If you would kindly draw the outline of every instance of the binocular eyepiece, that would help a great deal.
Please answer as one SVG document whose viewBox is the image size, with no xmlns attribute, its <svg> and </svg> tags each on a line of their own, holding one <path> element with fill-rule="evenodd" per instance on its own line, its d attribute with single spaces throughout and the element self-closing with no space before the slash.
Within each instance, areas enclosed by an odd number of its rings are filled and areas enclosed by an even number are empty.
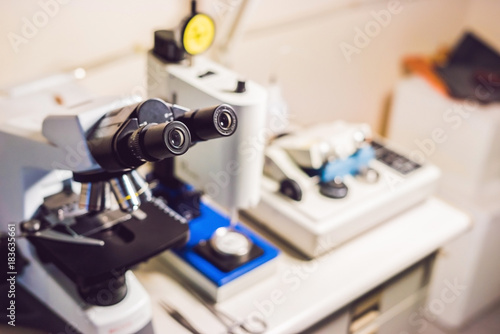
<svg viewBox="0 0 500 334">
<path fill-rule="evenodd" d="M 129 135 L 127 140 L 122 141 L 122 145 L 121 154 L 123 159 L 128 161 L 133 164 L 140 163 L 147 161 L 153 162 L 177 155 L 185 154 L 191 145 L 191 137 L 190 132 L 186 125 L 178 121 L 171 121 L 173 122 L 147 124 L 140 127 Z"/>
<path fill-rule="evenodd" d="M 90 150 L 97 163 L 106 171 L 113 172 L 135 168 L 146 162 L 154 162 L 186 153 L 189 148 L 196 142 L 230 136 L 237 130 L 237 117 L 233 108 L 226 104 L 190 111 L 181 107 L 168 104 L 158 99 L 151 99 L 137 105 L 126 107 L 120 110 L 110 112 L 102 118 L 88 138 L 87 142 Z"/>
<path fill-rule="evenodd" d="M 178 118 L 182 122 L 188 126 L 191 132 L 194 141 L 202 141 L 222 137 L 230 136 L 236 131 L 237 125 L 237 119 L 236 114 L 233 108 L 226 104 L 223 104 L 215 107 L 205 108 L 187 112 Z"/>
</svg>

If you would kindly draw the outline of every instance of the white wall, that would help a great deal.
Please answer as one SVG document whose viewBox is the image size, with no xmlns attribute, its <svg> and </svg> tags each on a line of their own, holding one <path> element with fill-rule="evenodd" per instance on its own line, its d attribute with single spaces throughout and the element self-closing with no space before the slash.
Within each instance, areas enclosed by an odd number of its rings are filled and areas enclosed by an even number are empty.
<svg viewBox="0 0 500 334">
<path fill-rule="evenodd" d="M 189 2 L 185 0 L 108 0 L 104 1 L 94 0 L 1 0 L 0 5 L 0 48 L 1 52 L 0 71 L 0 86 L 29 79 L 58 70 L 94 64 L 127 52 L 138 46 L 149 46 L 152 42 L 152 33 L 155 28 L 171 28 L 179 22 L 179 18 L 187 14 L 189 10 Z M 9 32 L 23 37 L 26 43 L 22 43 L 13 48 L 9 38 Z M 37 31 L 23 30 L 26 21 L 31 22 Z M 47 4 L 49 11 L 54 13 L 52 17 L 46 14 L 41 4 Z M 36 28 L 36 22 L 41 26 Z"/>
<path fill-rule="evenodd" d="M 295 121 L 308 124 L 319 121 L 335 120 L 341 118 L 354 121 L 367 121 L 377 129 L 381 128 L 381 120 L 394 84 L 401 73 L 400 63 L 403 56 L 410 54 L 432 54 L 439 46 L 453 44 L 460 35 L 465 19 L 469 1 L 462 0 L 401 1 L 399 13 L 391 16 L 390 22 L 377 33 L 372 33 L 373 37 L 367 46 L 359 49 L 359 54 L 352 54 L 349 61 L 344 55 L 340 47 L 343 42 L 355 46 L 354 39 L 357 28 L 364 30 L 367 25 L 376 31 L 372 12 L 387 11 L 389 1 L 333 1 L 319 0 L 299 1 L 274 0 L 262 2 L 255 16 L 256 20 L 237 48 L 233 60 L 237 70 L 262 83 L 266 83 L 271 76 L 278 76 Z"/>
<path fill-rule="evenodd" d="M 498 7 L 498 0 L 481 0 L 468 11 L 469 0 L 401 0 L 401 12 L 391 16 L 389 24 L 373 37 L 367 46 L 359 49 L 359 54 L 353 54 L 349 63 L 339 47 L 343 42 L 354 45 L 355 28 L 362 29 L 375 22 L 370 12 L 386 10 L 389 1 L 367 0 L 261 0 L 250 22 L 248 30 L 238 44 L 231 59 L 235 69 L 250 78 L 266 85 L 271 76 L 276 76 L 283 87 L 284 94 L 289 103 L 295 121 L 307 124 L 323 120 L 343 119 L 369 122 L 378 130 L 393 86 L 400 74 L 400 61 L 402 56 L 410 53 L 431 54 L 441 45 L 452 44 L 460 35 L 466 21 L 484 30 L 482 18 L 495 22 L 495 12 L 488 10 L 492 2 Z M 0 86 L 17 82 L 59 70 L 95 64 L 136 49 L 146 49 L 151 46 L 153 29 L 174 27 L 189 12 L 189 0 L 106 0 L 1 0 L 0 6 L 0 48 Z M 212 13 L 217 20 L 218 27 L 224 29 L 234 15 L 242 0 L 199 0 L 201 9 Z M 41 4 L 54 4 L 60 2 L 68 4 L 59 4 L 56 14 L 45 22 L 41 21 L 40 28 L 15 49 L 9 40 L 9 32 L 22 36 L 25 19 L 33 23 L 43 10 Z"/>
<path fill-rule="evenodd" d="M 500 1 L 496 0 L 475 0 L 470 2 L 465 22 L 465 26 L 473 31 L 493 47 L 498 50 L 500 50 Z"/>
</svg>

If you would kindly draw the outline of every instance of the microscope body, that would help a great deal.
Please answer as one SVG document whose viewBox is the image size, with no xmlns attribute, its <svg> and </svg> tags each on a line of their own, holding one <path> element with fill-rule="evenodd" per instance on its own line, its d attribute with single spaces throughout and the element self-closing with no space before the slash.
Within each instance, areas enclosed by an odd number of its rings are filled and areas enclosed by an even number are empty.
<svg viewBox="0 0 500 334">
<path fill-rule="evenodd" d="M 80 184 L 71 181 L 73 171 L 84 171 L 99 168 L 85 145 L 85 132 L 108 111 L 138 102 L 136 99 L 102 99 L 87 102 L 94 97 L 84 91 L 75 84 L 70 76 L 62 74 L 43 79 L 35 82 L 15 87 L 7 91 L 7 97 L 0 99 L 0 159 L 2 163 L 2 169 L 0 173 L 0 220 L 2 233 L 6 231 L 9 224 L 16 227 L 17 237 L 16 243 L 17 253 L 15 266 L 16 280 L 73 328 L 85 333 L 102 333 L 118 328 L 117 333 L 133 333 L 147 327 L 152 315 L 149 299 L 145 291 L 131 272 L 123 273 L 128 289 L 127 297 L 120 303 L 107 307 L 87 305 L 78 293 L 75 283 L 55 265 L 47 264 L 28 237 L 20 237 L 21 229 L 18 223 L 32 218 L 43 204 L 44 199 L 61 192 L 65 186 L 70 186 L 77 194 Z M 70 109 L 60 105 L 61 99 L 67 104 L 76 106 Z M 128 318 L 133 318 L 135 323 L 125 326 Z M 21 268 L 21 257 L 29 263 Z"/>
<path fill-rule="evenodd" d="M 7 90 L 7 97 L 0 99 L 0 159 L 4 162 L 0 174 L 0 220 L 3 233 L 14 225 L 17 231 L 17 246 L 19 253 L 28 263 L 22 268 L 16 268 L 19 282 L 50 309 L 78 331 L 84 333 L 152 333 L 150 300 L 148 295 L 129 269 L 138 264 L 172 247 L 180 247 L 188 241 L 189 231 L 185 219 L 172 210 L 164 200 L 152 196 L 149 186 L 134 169 L 145 163 L 158 161 L 184 154 L 195 141 L 231 135 L 235 126 L 222 134 L 213 129 L 212 115 L 225 115 L 236 126 L 237 120 L 231 106 L 225 105 L 193 111 L 155 99 L 142 102 L 137 97 L 121 98 L 96 98 L 82 90 L 71 75 L 57 75 Z M 187 119 L 194 114 L 199 116 L 195 119 Z M 186 119 L 187 125 L 177 119 Z"/>
</svg>

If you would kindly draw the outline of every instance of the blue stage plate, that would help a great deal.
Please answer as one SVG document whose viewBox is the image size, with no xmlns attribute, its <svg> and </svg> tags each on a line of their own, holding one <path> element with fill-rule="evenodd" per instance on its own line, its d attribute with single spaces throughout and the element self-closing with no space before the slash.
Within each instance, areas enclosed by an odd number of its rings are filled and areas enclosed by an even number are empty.
<svg viewBox="0 0 500 334">
<path fill-rule="evenodd" d="M 229 217 L 223 215 L 205 203 L 201 202 L 200 206 L 201 216 L 189 221 L 190 237 L 188 242 L 183 248 L 173 250 L 174 253 L 200 272 L 217 286 L 222 286 L 234 280 L 248 272 L 277 257 L 279 253 L 278 249 L 273 246 L 248 229 L 240 224 L 235 225 L 235 230 L 244 234 L 256 245 L 264 250 L 264 254 L 232 271 L 225 273 L 217 268 L 198 254 L 193 249 L 200 241 L 204 240 L 208 241 L 216 229 L 220 227 L 226 227 L 230 225 Z"/>
</svg>

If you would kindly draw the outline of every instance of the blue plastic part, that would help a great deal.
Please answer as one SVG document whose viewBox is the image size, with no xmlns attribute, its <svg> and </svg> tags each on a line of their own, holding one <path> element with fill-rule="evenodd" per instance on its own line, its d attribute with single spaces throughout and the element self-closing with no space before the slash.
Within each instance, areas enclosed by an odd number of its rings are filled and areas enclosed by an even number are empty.
<svg viewBox="0 0 500 334">
<path fill-rule="evenodd" d="M 333 180 L 337 177 L 343 177 L 347 175 L 356 175 L 362 167 L 366 167 L 371 160 L 375 158 L 375 151 L 371 145 L 366 145 L 368 146 L 363 147 L 357 151 L 349 157 L 345 159 L 339 159 L 325 164 L 320 170 L 320 176 L 321 182 L 328 182 Z"/>
<path fill-rule="evenodd" d="M 217 228 L 230 225 L 230 219 L 226 217 L 205 203 L 201 202 L 200 206 L 201 216 L 189 221 L 190 234 L 190 238 L 187 244 L 183 248 L 173 250 L 177 255 L 194 268 L 200 272 L 217 286 L 219 287 L 224 285 L 278 256 L 279 250 L 242 225 L 238 224 L 234 228 L 243 233 L 252 240 L 252 242 L 264 250 L 264 254 L 257 258 L 244 264 L 236 269 L 226 273 L 221 271 L 194 251 L 193 247 L 197 245 L 201 240 L 208 240 Z"/>
</svg>

